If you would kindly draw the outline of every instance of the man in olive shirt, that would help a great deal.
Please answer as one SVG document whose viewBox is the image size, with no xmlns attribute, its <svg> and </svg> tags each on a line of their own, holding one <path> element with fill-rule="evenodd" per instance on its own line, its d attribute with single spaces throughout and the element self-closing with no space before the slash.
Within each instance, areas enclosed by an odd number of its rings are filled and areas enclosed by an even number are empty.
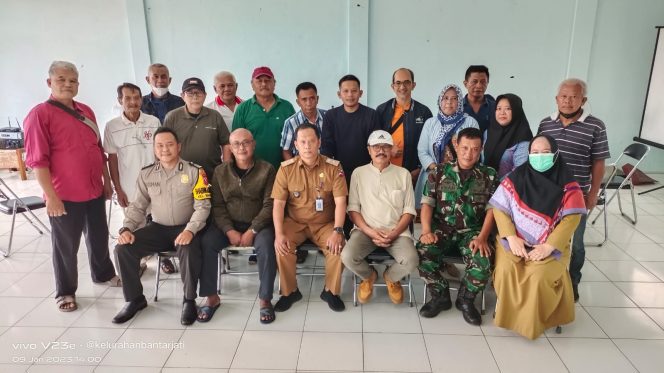
<svg viewBox="0 0 664 373">
<path fill-rule="evenodd" d="M 224 159 L 229 159 L 230 155 L 229 140 L 229 131 L 221 115 L 217 111 L 204 106 L 206 94 L 203 82 L 197 77 L 186 79 L 183 83 L 181 96 L 185 102 L 185 106 L 171 111 L 166 116 L 163 126 L 174 130 L 177 134 L 182 147 L 181 157 L 185 160 L 193 162 L 202 166 L 208 175 L 212 175 L 215 167 L 221 164 L 222 148 Z"/>
<path fill-rule="evenodd" d="M 295 113 L 292 103 L 278 97 L 274 92 L 276 81 L 273 73 L 269 67 L 262 66 L 253 70 L 251 85 L 255 95 L 251 98 L 241 103 L 236 109 L 232 129 L 245 128 L 251 132 L 256 142 L 256 158 L 262 159 L 270 163 L 277 169 L 280 165 L 282 158 L 282 150 L 280 145 L 281 135 L 285 120 Z"/>
<path fill-rule="evenodd" d="M 273 202 L 271 196 L 275 175 L 275 171 L 272 165 L 262 160 L 254 160 L 253 156 L 256 145 L 250 132 L 245 129 L 237 129 L 230 134 L 230 142 L 233 159 L 216 167 L 212 181 L 212 211 L 215 221 L 209 225 L 202 238 L 203 256 L 203 263 L 200 280 L 200 296 L 207 297 L 199 311 L 198 322 L 206 322 L 210 320 L 221 303 L 216 288 L 218 275 L 217 260 L 219 251 L 231 245 L 241 247 L 255 247 L 257 254 L 257 262 L 259 270 L 259 283 L 260 321 L 265 324 L 270 323 L 275 319 L 273 307 L 271 303 L 276 273 L 276 263 L 274 245 L 274 229 L 272 223 L 272 212 Z"/>
<path fill-rule="evenodd" d="M 182 325 L 191 325 L 196 319 L 196 286 L 201 265 L 200 241 L 198 233 L 204 228 L 210 211 L 210 196 L 206 174 L 200 166 L 184 161 L 179 157 L 181 146 L 175 133 L 171 128 L 161 127 L 154 133 L 154 151 L 158 161 L 142 169 L 139 175 L 135 197 L 126 209 L 123 225 L 119 232 L 118 244 L 115 249 L 122 280 L 124 297 L 127 302 L 123 308 L 113 319 L 113 323 L 124 323 L 147 305 L 139 275 L 139 264 L 142 257 L 162 251 L 177 251 L 181 267 L 184 295 L 181 321 Z M 148 206 L 151 207 L 152 221 L 144 227 L 139 229 L 144 219 Z"/>
</svg>

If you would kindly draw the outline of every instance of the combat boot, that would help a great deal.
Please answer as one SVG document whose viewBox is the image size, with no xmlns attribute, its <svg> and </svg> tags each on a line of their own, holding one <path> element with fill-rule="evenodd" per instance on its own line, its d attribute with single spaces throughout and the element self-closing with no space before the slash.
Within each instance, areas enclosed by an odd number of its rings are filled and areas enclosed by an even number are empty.
<svg viewBox="0 0 664 373">
<path fill-rule="evenodd" d="M 463 315 L 464 320 L 468 323 L 474 325 L 481 325 L 481 314 L 477 309 L 474 304 L 476 294 L 467 289 L 463 283 L 459 289 L 457 298 L 455 304 L 457 309 L 461 311 Z"/>
<path fill-rule="evenodd" d="M 432 318 L 438 315 L 441 311 L 450 309 L 452 305 L 449 288 L 446 288 L 439 294 L 431 292 L 432 299 L 423 305 L 419 312 L 422 317 L 428 318 Z"/>
</svg>

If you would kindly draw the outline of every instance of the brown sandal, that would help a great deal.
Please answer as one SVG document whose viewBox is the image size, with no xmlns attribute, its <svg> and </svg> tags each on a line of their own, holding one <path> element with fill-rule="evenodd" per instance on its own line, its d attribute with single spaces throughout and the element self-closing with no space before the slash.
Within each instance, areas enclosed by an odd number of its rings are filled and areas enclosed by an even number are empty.
<svg viewBox="0 0 664 373">
<path fill-rule="evenodd" d="M 75 296 L 62 296 L 57 298 L 57 303 L 59 311 L 64 312 L 72 312 L 76 310 L 77 310 L 78 306 L 75 299 Z"/>
</svg>

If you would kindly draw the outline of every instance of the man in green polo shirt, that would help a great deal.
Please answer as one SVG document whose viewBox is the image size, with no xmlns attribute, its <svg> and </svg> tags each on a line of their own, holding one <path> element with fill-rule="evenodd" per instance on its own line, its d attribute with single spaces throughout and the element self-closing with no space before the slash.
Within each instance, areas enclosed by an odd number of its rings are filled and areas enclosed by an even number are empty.
<svg viewBox="0 0 664 373">
<path fill-rule="evenodd" d="M 296 112 L 291 103 L 278 97 L 274 92 L 276 80 L 273 73 L 269 67 L 262 66 L 253 70 L 251 85 L 255 95 L 251 98 L 241 103 L 236 109 L 233 121 L 232 129 L 245 128 L 251 132 L 256 142 L 255 156 L 268 162 L 278 169 L 282 160 L 282 154 L 280 144 L 282 130 L 285 120 Z"/>
</svg>

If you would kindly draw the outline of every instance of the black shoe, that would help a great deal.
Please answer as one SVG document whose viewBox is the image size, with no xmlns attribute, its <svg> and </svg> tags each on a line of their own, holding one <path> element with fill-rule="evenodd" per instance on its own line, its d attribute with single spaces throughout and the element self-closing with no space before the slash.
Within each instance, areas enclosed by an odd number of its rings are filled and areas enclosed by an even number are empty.
<svg viewBox="0 0 664 373">
<path fill-rule="evenodd" d="M 249 256 L 248 260 L 248 264 L 254 265 L 257 264 L 257 255 L 255 254 L 253 254 Z"/>
<path fill-rule="evenodd" d="M 302 295 L 298 288 L 290 294 L 286 296 L 282 295 L 276 303 L 274 307 L 274 311 L 279 312 L 283 312 L 289 309 L 292 305 L 294 303 L 302 299 Z"/>
<path fill-rule="evenodd" d="M 432 318 L 438 315 L 442 311 L 451 309 L 452 304 L 450 296 L 449 288 L 445 288 L 440 295 L 432 295 L 432 299 L 428 302 L 423 305 L 419 312 L 422 317 L 428 318 Z"/>
<path fill-rule="evenodd" d="M 573 284 L 574 304 L 575 303 L 577 303 L 579 299 L 579 297 L 578 284 Z"/>
<path fill-rule="evenodd" d="M 331 291 L 327 290 L 323 290 L 323 291 L 320 296 L 320 298 L 328 303 L 328 305 L 333 311 L 338 312 L 345 310 L 345 306 L 343 302 L 339 296 L 337 295 L 332 294 Z"/>
<path fill-rule="evenodd" d="M 455 304 L 457 309 L 461 311 L 465 321 L 470 324 L 480 326 L 482 321 L 480 312 L 477 309 L 474 304 L 476 294 L 466 289 L 465 285 L 461 285 L 458 294 Z"/>
<path fill-rule="evenodd" d="M 182 309 L 181 318 L 181 324 L 186 326 L 192 324 L 196 321 L 197 317 L 197 311 L 196 304 L 194 300 L 184 300 Z"/>
<path fill-rule="evenodd" d="M 301 249 L 296 251 L 296 255 L 297 257 L 296 262 L 297 264 L 301 264 L 305 262 L 309 254 L 308 250 L 303 250 Z"/>
<path fill-rule="evenodd" d="M 135 316 L 137 312 L 147 307 L 147 302 L 145 297 L 141 295 L 141 297 L 132 301 L 126 303 L 119 313 L 112 319 L 112 323 L 121 324 L 129 320 Z"/>
</svg>

